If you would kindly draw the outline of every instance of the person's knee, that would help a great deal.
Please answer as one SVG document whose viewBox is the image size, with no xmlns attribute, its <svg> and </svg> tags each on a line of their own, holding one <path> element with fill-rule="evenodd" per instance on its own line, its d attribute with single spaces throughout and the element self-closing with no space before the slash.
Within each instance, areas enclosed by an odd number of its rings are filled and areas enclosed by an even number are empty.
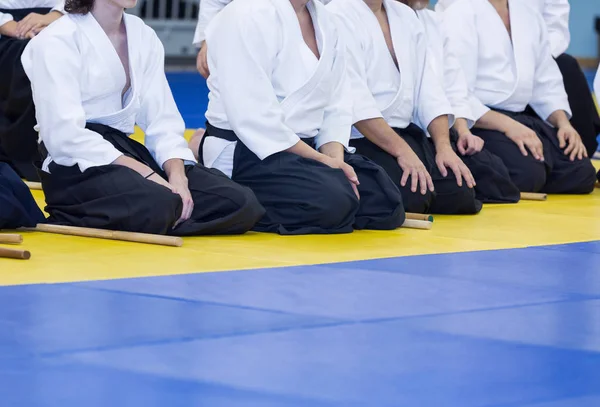
<svg viewBox="0 0 600 407">
<path fill-rule="evenodd" d="M 457 186 L 454 193 L 452 197 L 454 209 L 454 214 L 476 214 L 480 212 L 482 208 L 482 202 L 477 199 L 475 190 L 473 188 L 469 188 L 464 182 L 462 186 Z"/>
<path fill-rule="evenodd" d="M 137 195 L 137 201 L 134 205 L 136 209 L 131 214 L 128 218 L 124 220 L 124 229 L 143 233 L 162 234 L 168 233 L 172 228 L 181 215 L 183 204 L 179 195 L 174 193 L 163 187 L 157 185 L 156 188 L 146 188 Z"/>
<path fill-rule="evenodd" d="M 547 180 L 547 171 L 544 163 L 531 160 L 524 160 L 523 164 L 516 169 L 508 169 L 511 173 L 511 177 L 514 183 L 519 189 L 522 192 L 538 192 L 542 190 Z"/>
<path fill-rule="evenodd" d="M 242 234 L 251 230 L 262 217 L 265 213 L 265 210 L 254 193 L 251 189 L 232 182 L 228 196 L 233 204 L 232 210 L 236 215 L 237 221 L 230 233 L 235 234 Z"/>
<path fill-rule="evenodd" d="M 572 178 L 574 183 L 571 193 L 578 194 L 588 194 L 594 191 L 595 185 L 597 179 L 597 175 L 600 176 L 600 172 L 596 175 L 596 170 L 589 160 L 585 159 L 574 163 L 575 167 Z"/>
<path fill-rule="evenodd" d="M 413 213 L 429 213 L 431 209 L 432 202 L 434 198 L 434 194 L 429 190 L 423 195 L 420 191 L 412 192 L 409 188 L 403 187 L 405 188 L 401 188 L 402 199 L 404 206 L 406 212 Z"/>
<path fill-rule="evenodd" d="M 348 180 L 340 180 L 340 182 L 335 182 L 329 185 L 325 184 L 320 185 L 314 192 L 319 198 L 309 204 L 304 209 L 313 213 L 308 216 L 317 222 L 319 227 L 328 230 L 338 229 L 348 223 L 351 223 L 359 207 L 359 200 L 352 189 Z"/>
</svg>

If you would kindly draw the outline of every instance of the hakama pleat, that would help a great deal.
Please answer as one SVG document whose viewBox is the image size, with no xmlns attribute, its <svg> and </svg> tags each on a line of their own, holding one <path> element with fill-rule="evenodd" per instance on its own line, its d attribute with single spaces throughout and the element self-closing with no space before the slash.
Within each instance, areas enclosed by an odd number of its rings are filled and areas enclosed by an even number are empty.
<svg viewBox="0 0 600 407">
<path fill-rule="evenodd" d="M 573 115 L 570 122 L 580 135 L 588 153 L 589 158 L 593 156 L 598 147 L 597 137 L 600 132 L 600 117 L 594 101 L 586 78 L 579 64 L 575 58 L 568 54 L 563 54 L 555 58 L 563 78 L 563 81 Z"/>
<path fill-rule="evenodd" d="M 34 227 L 36 224 L 44 222 L 44 216 L 33 198 L 29 189 L 12 169 L 11 167 L 4 163 L 0 163 L 0 229 L 15 229 L 21 227 Z"/>
<path fill-rule="evenodd" d="M 405 219 L 400 192 L 381 168 L 363 157 L 346 154 L 346 162 L 354 168 L 360 181 L 359 192 L 362 199 L 357 198 L 350 184 L 342 170 L 332 168 L 316 161 L 304 158 L 292 153 L 282 152 L 271 155 L 262 161 L 242 143 L 238 141 L 234 155 L 232 179 L 238 183 L 252 189 L 267 212 L 255 227 L 256 231 L 276 233 L 284 235 L 350 233 L 355 229 L 376 229 L 389 230 L 401 226 Z M 219 129 L 208 124 L 204 140 L 211 136 L 229 140 L 237 140 L 237 136 L 231 131 Z M 198 155 L 202 158 L 202 145 Z"/>
<path fill-rule="evenodd" d="M 82 173 L 77 166 L 67 167 L 52 162 L 49 167 L 50 173 L 40 172 L 47 203 L 46 211 L 50 214 L 49 222 L 66 225 L 159 234 L 166 234 L 182 236 L 223 234 L 240 234 L 250 230 L 263 215 L 264 210 L 250 189 L 236 184 L 218 170 L 208 169 L 198 165 L 185 166 L 189 189 L 195 204 L 191 218 L 173 230 L 173 225 L 181 215 L 182 202 L 180 197 L 167 188 L 146 179 L 136 172 L 126 167 L 118 165 L 108 165 L 90 168 Z M 104 125 L 88 124 L 87 128 L 100 134 L 125 155 L 145 164 L 166 180 L 166 175 L 144 146 L 119 131 Z"/>
<path fill-rule="evenodd" d="M 537 161 L 531 154 L 524 157 L 518 146 L 499 131 L 487 130 L 474 128 L 473 133 L 483 138 L 487 149 L 502 160 L 508 169 L 512 180 L 521 192 L 540 192 L 562 194 L 588 194 L 594 189 L 595 171 L 589 159 L 570 161 L 569 157 L 565 155 L 559 144 L 557 137 L 557 131 L 528 109 L 525 113 L 518 113 L 499 111 L 535 131 L 542 142 L 544 150 L 544 162 Z"/>
<path fill-rule="evenodd" d="M 405 129 L 394 128 L 397 134 L 405 140 L 426 167 L 432 178 L 436 192 L 427 191 L 425 195 L 421 194 L 419 190 L 413 193 L 410 188 L 410 180 L 404 188 L 400 183 L 404 172 L 394 157 L 383 150 L 366 138 L 352 139 L 350 145 L 356 148 L 358 154 L 363 155 L 372 160 L 384 169 L 396 186 L 400 188 L 403 197 L 404 207 L 407 212 L 445 214 L 476 214 L 482 209 L 482 203 L 476 198 L 474 190 L 467 187 L 465 182 L 459 187 L 454 176 L 450 170 L 447 177 L 443 177 L 435 162 L 435 149 L 424 133 L 418 126 L 412 124 Z"/>
<path fill-rule="evenodd" d="M 39 180 L 36 168 L 40 161 L 37 142 L 38 135 L 34 128 L 36 123 L 35 112 L 30 82 L 22 67 L 21 58 L 24 49 L 29 41 L 3 36 L 0 39 L 0 91 L 0 161 L 8 163 L 21 177 L 33 181 Z M 31 13 L 46 14 L 51 10 L 48 8 L 35 8 L 31 9 L 7 10 L 1 10 L 10 13 L 17 22 Z"/>
</svg>

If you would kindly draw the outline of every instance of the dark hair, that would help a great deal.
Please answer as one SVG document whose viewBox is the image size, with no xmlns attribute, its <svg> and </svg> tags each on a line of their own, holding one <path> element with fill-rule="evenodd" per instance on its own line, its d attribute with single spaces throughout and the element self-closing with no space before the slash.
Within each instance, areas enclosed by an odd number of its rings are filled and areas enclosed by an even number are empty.
<svg viewBox="0 0 600 407">
<path fill-rule="evenodd" d="M 64 9 L 67 13 L 76 14 L 82 14 L 84 15 L 90 13 L 94 5 L 94 0 L 66 0 Z"/>
</svg>

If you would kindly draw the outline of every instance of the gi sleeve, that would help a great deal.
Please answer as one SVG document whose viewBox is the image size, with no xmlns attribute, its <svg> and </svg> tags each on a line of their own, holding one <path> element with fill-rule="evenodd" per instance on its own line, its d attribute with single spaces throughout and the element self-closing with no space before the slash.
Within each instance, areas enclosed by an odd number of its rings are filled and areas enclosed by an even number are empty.
<svg viewBox="0 0 600 407">
<path fill-rule="evenodd" d="M 552 54 L 554 58 L 558 57 L 565 52 L 569 46 L 570 40 L 569 19 L 570 9 L 569 0 L 545 0 L 544 9 L 542 15 L 548 29 L 549 39 Z"/>
<path fill-rule="evenodd" d="M 41 138 L 53 161 L 60 165 L 71 166 L 75 161 L 82 172 L 91 167 L 111 164 L 122 154 L 99 134 L 85 128 L 86 118 L 82 103 L 79 78 L 82 70 L 82 60 L 75 42 L 71 35 L 36 37 L 30 41 L 22 56 L 22 64 L 31 82 L 33 98 L 36 108 L 36 116 Z"/>
<path fill-rule="evenodd" d="M 244 8 L 234 9 L 229 8 L 220 13 L 209 26 L 207 31 L 208 61 L 212 80 L 218 81 L 220 95 L 229 124 L 241 141 L 262 160 L 278 152 L 286 150 L 300 141 L 299 136 L 284 123 L 285 117 L 271 81 L 271 75 L 281 43 L 281 38 L 270 19 L 264 17 L 264 22 L 258 21 L 265 13 L 244 13 Z M 253 7 L 249 1 L 246 7 Z"/>
<path fill-rule="evenodd" d="M 540 29 L 538 42 L 540 45 L 537 49 L 536 62 L 532 98 L 529 104 L 540 117 L 545 120 L 554 112 L 558 110 L 564 110 L 570 119 L 572 115 L 562 76 L 557 64 L 552 56 L 550 44 L 544 24 L 540 16 L 539 21 Z"/>
<path fill-rule="evenodd" d="M 140 91 L 140 109 L 136 117 L 136 123 L 145 133 L 145 145 L 148 149 L 159 166 L 163 167 L 164 163 L 170 159 L 182 159 L 188 164 L 197 163 L 184 137 L 185 125 L 182 117 L 176 105 L 166 78 L 164 67 L 164 47 L 154 32 L 150 30 L 151 36 L 147 42 L 150 52 L 149 57 L 145 64 Z"/>
<path fill-rule="evenodd" d="M 490 110 L 476 97 L 474 93 L 476 85 L 478 66 L 478 47 L 479 47 L 477 30 L 474 12 L 464 7 L 453 6 L 447 9 L 443 15 L 443 31 L 445 32 L 446 40 L 445 48 L 456 57 L 462 68 L 468 89 L 468 103 L 472 116 L 473 120 L 477 121 Z"/>
<path fill-rule="evenodd" d="M 444 87 L 447 98 L 451 105 L 455 118 L 462 118 L 467 121 L 469 128 L 473 127 L 476 121 L 475 115 L 472 113 L 469 101 L 469 94 L 468 85 L 460 62 L 449 45 L 449 39 L 445 33 L 442 25 L 440 23 L 440 30 L 442 35 L 444 58 L 443 62 L 444 76 Z"/>
<path fill-rule="evenodd" d="M 63 0 L 56 4 L 56 6 L 52 8 L 52 11 L 57 11 L 63 14 L 67 14 L 66 13 L 64 9 L 65 5 L 65 1 Z"/>
<path fill-rule="evenodd" d="M 454 123 L 454 117 L 451 106 L 445 94 L 444 88 L 440 84 L 433 65 L 435 59 L 430 49 L 427 45 L 427 38 L 424 33 L 418 36 L 416 50 L 416 58 L 413 62 L 413 66 L 417 74 L 417 79 L 415 89 L 415 109 L 413 113 L 413 121 L 426 131 L 431 122 L 438 117 L 444 115 L 448 115 L 450 128 Z"/>
<path fill-rule="evenodd" d="M 198 22 L 196 27 L 193 41 L 193 45 L 200 49 L 202 43 L 205 39 L 205 31 L 211 21 L 225 6 L 229 4 L 233 0 L 199 0 Z"/>
</svg>

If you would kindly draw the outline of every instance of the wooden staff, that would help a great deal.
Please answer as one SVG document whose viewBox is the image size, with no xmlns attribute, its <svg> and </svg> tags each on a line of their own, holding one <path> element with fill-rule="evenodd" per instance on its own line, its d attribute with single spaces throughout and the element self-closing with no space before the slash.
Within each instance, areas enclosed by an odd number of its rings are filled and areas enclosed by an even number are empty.
<svg viewBox="0 0 600 407">
<path fill-rule="evenodd" d="M 433 222 L 434 220 L 433 216 L 431 215 L 426 214 L 410 213 L 406 212 L 406 219 L 413 220 L 417 220 Z"/>
<path fill-rule="evenodd" d="M 29 230 L 42 232 L 84 237 L 124 241 L 168 246 L 181 247 L 183 244 L 183 239 L 179 237 L 158 235 L 139 233 L 88 228 L 48 224 L 38 224 L 37 227 Z"/>
<path fill-rule="evenodd" d="M 42 185 L 41 183 L 37 182 L 23 181 L 30 190 L 43 190 Z"/>
<path fill-rule="evenodd" d="M 432 227 L 432 222 L 420 220 L 409 219 L 407 218 L 401 227 L 408 228 L 427 230 L 430 230 Z"/>
<path fill-rule="evenodd" d="M 22 236 L 18 234 L 0 234 L 0 244 L 20 244 L 24 241 L 23 240 Z"/>
<path fill-rule="evenodd" d="M 521 192 L 521 200 L 543 201 L 547 201 L 547 194 L 543 193 L 535 193 Z"/>
<path fill-rule="evenodd" d="M 6 248 L 0 247 L 0 258 L 8 258 L 15 259 L 26 260 L 30 259 L 31 255 L 29 251 L 23 250 L 10 249 Z"/>
</svg>

